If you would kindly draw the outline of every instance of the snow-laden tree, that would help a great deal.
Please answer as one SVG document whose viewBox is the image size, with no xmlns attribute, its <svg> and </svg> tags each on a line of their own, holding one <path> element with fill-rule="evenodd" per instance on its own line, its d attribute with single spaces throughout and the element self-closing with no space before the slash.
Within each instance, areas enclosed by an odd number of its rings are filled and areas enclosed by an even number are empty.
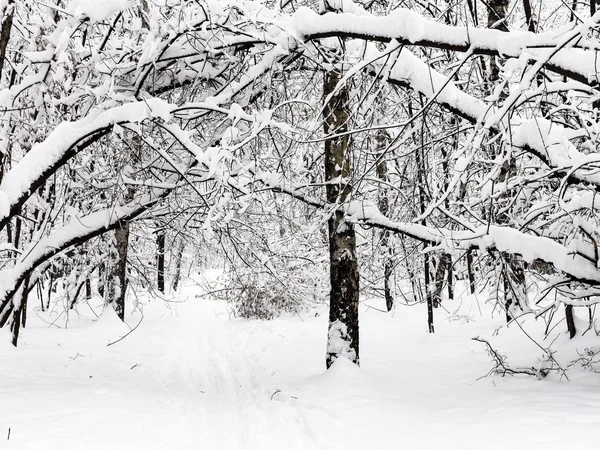
<svg viewBox="0 0 600 450">
<path fill-rule="evenodd" d="M 519 268 L 540 281 L 538 297 L 500 302 L 512 317 L 523 312 L 557 309 L 560 305 L 587 306 L 597 303 L 600 272 L 598 268 L 597 177 L 598 14 L 581 11 L 568 15 L 559 5 L 560 22 L 549 23 L 531 12 L 541 10 L 524 1 L 507 16 L 504 2 L 466 2 L 465 9 L 442 1 L 402 9 L 392 2 L 380 9 L 346 0 L 328 1 L 321 5 L 254 1 L 113 1 L 101 5 L 82 0 L 52 5 L 24 1 L 2 2 L 2 33 L 0 38 L 3 172 L 0 187 L 0 225 L 6 232 L 0 287 L 0 325 L 11 324 L 16 341 L 28 293 L 74 247 L 80 247 L 108 231 L 121 230 L 134 219 L 158 233 L 170 234 L 165 213 L 185 216 L 191 207 L 196 221 L 221 229 L 274 193 L 319 210 L 317 223 L 329 222 L 329 234 L 345 245 L 330 246 L 332 311 L 330 321 L 328 361 L 345 354 L 358 362 L 358 286 L 359 256 L 353 247 L 355 229 L 364 238 L 377 228 L 386 254 L 394 257 L 421 241 L 423 264 L 406 266 L 422 274 L 433 331 L 433 309 L 451 271 L 473 273 L 473 255 L 505 297 L 524 280 Z M 98 260 L 79 258 L 78 278 L 85 279 Z M 116 276 L 111 288 L 126 289 L 126 281 Z M 384 263 L 381 277 L 390 280 L 390 264 Z M 336 262 L 349 263 L 352 269 L 335 270 Z"/>
</svg>

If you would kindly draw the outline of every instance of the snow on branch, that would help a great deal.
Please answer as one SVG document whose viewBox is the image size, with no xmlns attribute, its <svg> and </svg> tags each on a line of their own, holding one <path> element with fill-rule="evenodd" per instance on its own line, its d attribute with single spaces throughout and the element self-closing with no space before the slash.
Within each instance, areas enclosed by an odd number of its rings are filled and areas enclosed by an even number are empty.
<svg viewBox="0 0 600 450">
<path fill-rule="evenodd" d="M 0 270 L 0 326 L 4 325 L 2 319 L 7 317 L 11 303 L 14 307 L 19 298 L 14 296 L 24 279 L 41 264 L 71 246 L 85 242 L 92 238 L 118 227 L 121 222 L 133 219 L 145 211 L 171 192 L 171 189 L 154 189 L 154 193 L 143 195 L 124 205 L 115 206 L 94 212 L 82 217 L 75 217 L 67 224 L 53 231 L 49 235 L 38 240 L 33 240 L 29 247 L 22 252 L 12 268 Z"/>
<path fill-rule="evenodd" d="M 525 149 L 540 159 L 552 169 L 559 169 L 566 173 L 571 171 L 570 176 L 577 180 L 600 186 L 600 176 L 594 168 L 586 169 L 587 164 L 597 163 L 598 158 L 596 154 L 587 155 L 577 150 L 570 140 L 581 135 L 546 119 L 539 117 L 524 119 L 514 116 L 509 123 L 505 119 L 491 128 L 496 131 L 505 132 L 513 146 Z M 388 76 L 389 81 L 407 86 L 446 107 L 473 123 L 484 123 L 486 118 L 496 114 L 497 108 L 488 105 L 483 101 L 461 90 L 447 77 L 429 66 L 405 47 L 400 53 Z"/>
<path fill-rule="evenodd" d="M 150 99 L 146 101 L 130 103 L 112 108 L 95 115 L 91 114 L 80 120 L 73 122 L 64 122 L 58 125 L 43 142 L 36 145 L 9 171 L 5 175 L 0 186 L 0 228 L 4 226 L 13 214 L 45 180 L 70 158 L 79 151 L 88 146 L 109 132 L 115 124 L 123 124 L 129 122 L 139 122 L 151 117 L 163 117 L 170 111 L 170 105 L 159 99 Z"/>
<path fill-rule="evenodd" d="M 342 208 L 348 221 L 366 226 L 384 229 L 441 247 L 450 252 L 460 250 L 478 249 L 484 251 L 499 251 L 522 256 L 526 262 L 542 261 L 547 262 L 574 279 L 592 285 L 600 285 L 600 270 L 588 259 L 576 253 L 550 238 L 530 235 L 509 227 L 497 226 L 472 227 L 467 231 L 459 231 L 438 227 L 433 228 L 416 223 L 393 221 L 381 214 L 377 206 L 367 201 L 354 200 L 344 205 L 331 205 L 320 199 L 304 195 L 301 188 L 286 185 L 282 176 L 261 171 L 256 178 L 273 191 L 287 194 L 308 204 L 323 209 Z"/>
<path fill-rule="evenodd" d="M 553 49 L 559 42 L 565 30 L 561 29 L 545 33 L 537 34 L 523 31 L 506 33 L 499 30 L 447 25 L 427 18 L 412 10 L 401 8 L 386 16 L 368 16 L 349 13 L 330 13 L 320 15 L 306 7 L 301 7 L 289 20 L 297 38 L 303 41 L 329 37 L 347 37 L 385 42 L 396 40 L 405 44 L 459 51 L 516 58 L 524 58 L 534 61 L 545 57 L 549 49 Z M 576 48 L 567 48 L 559 50 L 549 59 L 547 67 L 560 74 L 591 85 L 598 85 L 600 64 L 597 60 L 597 44 L 582 40 Z M 600 18 L 600 12 L 591 19 L 591 23 L 597 23 Z"/>
<path fill-rule="evenodd" d="M 441 228 L 432 228 L 412 223 L 394 222 L 383 216 L 375 205 L 359 201 L 353 201 L 346 208 L 348 220 L 405 234 L 420 240 L 436 244 L 450 251 L 473 249 L 499 251 L 522 256 L 526 262 L 543 261 L 552 264 L 555 268 L 580 281 L 595 285 L 600 284 L 600 270 L 588 259 L 572 251 L 550 238 L 530 235 L 509 227 L 497 226 L 486 226 L 477 228 L 472 231 L 458 231 Z"/>
</svg>

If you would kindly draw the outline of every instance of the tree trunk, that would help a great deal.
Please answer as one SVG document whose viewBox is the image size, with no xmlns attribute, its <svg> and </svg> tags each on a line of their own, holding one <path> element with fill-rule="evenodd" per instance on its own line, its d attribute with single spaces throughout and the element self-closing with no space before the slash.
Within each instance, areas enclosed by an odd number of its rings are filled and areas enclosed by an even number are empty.
<svg viewBox="0 0 600 450">
<path fill-rule="evenodd" d="M 576 333 L 576 327 L 574 319 L 573 306 L 571 305 L 565 305 L 565 314 L 567 326 L 568 331 L 571 339 L 575 337 Z"/>
<path fill-rule="evenodd" d="M 114 281 L 117 282 L 118 289 L 116 293 L 114 307 L 119 318 L 124 322 L 125 314 L 125 300 L 127 285 L 127 257 L 129 241 L 129 222 L 125 221 L 115 231 L 116 246 L 118 259 L 117 260 L 117 275 Z"/>
<path fill-rule="evenodd" d="M 537 26 L 536 20 L 534 19 L 530 0 L 523 0 L 523 4 L 528 31 L 533 32 L 537 31 L 536 30 Z M 591 0 L 592 4 L 595 0 Z"/>
<path fill-rule="evenodd" d="M 471 250 L 468 250 L 466 254 L 466 260 L 468 276 L 469 284 L 469 290 L 471 295 L 475 294 L 475 280 L 473 268 L 473 258 Z"/>
<path fill-rule="evenodd" d="M 338 357 L 345 357 L 359 365 L 359 325 L 358 316 L 359 294 L 359 275 L 357 263 L 355 231 L 353 225 L 345 221 L 342 209 L 337 208 L 328 221 L 328 230 L 330 265 L 330 305 L 326 365 L 328 369 Z M 350 197 L 351 191 L 350 183 L 351 169 L 350 163 L 351 149 L 350 138 L 346 135 L 340 137 L 332 138 L 325 141 L 325 174 L 327 198 L 329 204 L 341 206 Z M 324 107 L 324 135 L 347 132 L 349 112 L 348 108 L 349 92 L 348 87 L 343 86 L 334 94 Z M 336 68 L 324 73 L 324 87 L 323 92 L 325 97 L 333 93 L 341 77 L 341 71 Z"/>
<path fill-rule="evenodd" d="M 524 311 L 527 306 L 527 296 L 525 280 L 525 272 L 523 262 L 516 257 L 501 251 L 499 256 L 504 297 L 504 305 L 506 313 L 507 321 L 510 321 L 518 311 Z M 506 22 L 506 16 L 509 2 L 506 0 L 491 0 L 488 4 L 488 27 L 498 29 L 502 31 L 508 32 L 508 28 Z M 491 86 L 494 86 L 500 78 L 500 70 L 493 56 L 490 63 L 490 73 L 488 79 L 490 87 L 489 91 L 491 94 Z M 499 181 L 504 182 L 517 171 L 513 161 L 504 164 L 500 171 Z M 496 219 L 497 223 L 501 224 L 505 224 L 509 222 L 509 218 L 504 214 L 500 215 L 496 215 L 494 211 L 490 211 L 491 219 Z M 495 152 L 500 152 L 495 146 Z"/>
<path fill-rule="evenodd" d="M 425 252 L 424 259 L 424 274 L 426 294 L 427 313 L 428 333 L 435 333 L 434 320 L 434 316 L 433 311 L 434 303 L 433 294 L 431 288 L 430 271 L 430 267 L 429 254 Z"/>
<path fill-rule="evenodd" d="M 86 300 L 89 301 L 91 300 L 92 293 L 91 282 L 90 278 L 88 276 L 85 281 L 85 292 Z"/>
<path fill-rule="evenodd" d="M 3 19 L 0 29 L 0 82 L 2 76 L 7 47 L 9 42 L 13 23 L 14 9 L 14 0 L 8 0 L 6 6 L 0 11 L 0 15 Z"/>
<path fill-rule="evenodd" d="M 387 230 L 382 230 L 380 234 L 380 245 L 384 260 L 384 293 L 387 311 L 391 311 L 393 307 L 394 301 L 391 291 L 391 279 L 393 272 L 392 249 L 390 245 L 390 232 Z M 377 176 L 381 182 L 378 193 L 378 207 L 381 213 L 387 217 L 389 213 L 389 207 L 388 190 L 386 185 L 388 181 L 388 173 L 387 162 L 383 153 L 377 156 L 380 159 L 376 167 Z M 377 146 L 381 153 L 385 151 L 388 135 L 384 130 L 377 131 Z"/>
<path fill-rule="evenodd" d="M 176 264 L 175 273 L 172 285 L 172 289 L 174 292 L 177 291 L 179 283 L 181 276 L 182 263 L 183 253 L 185 245 L 185 241 L 182 239 L 179 246 L 176 256 Z"/>
<path fill-rule="evenodd" d="M 419 147 L 415 153 L 415 161 L 417 173 L 416 178 L 418 194 L 419 208 L 421 215 L 425 214 L 426 206 L 426 195 L 425 188 L 427 180 L 426 176 L 425 151 L 424 145 L 425 139 L 424 121 L 421 126 L 419 138 L 415 137 L 415 142 Z M 435 305 L 434 302 L 433 292 L 431 284 L 430 264 L 429 253 L 424 253 L 424 272 L 425 294 L 427 309 L 427 320 L 429 333 L 435 333 L 433 309 Z M 413 117 L 412 105 L 409 101 L 408 107 L 409 115 Z M 428 225 L 425 216 L 420 222 L 423 226 Z M 429 246 L 429 242 L 424 242 L 423 245 L 425 249 Z"/>
<path fill-rule="evenodd" d="M 445 282 L 448 282 L 449 294 L 449 298 L 452 291 L 451 284 L 452 277 L 451 266 L 451 258 L 449 253 L 441 253 L 439 257 L 434 280 L 435 288 L 433 295 L 433 307 L 439 307 L 442 301 L 442 294 Z"/>
<path fill-rule="evenodd" d="M 24 280 L 20 289 L 16 296 L 19 300 L 19 304 L 13 309 L 13 314 L 11 326 L 12 340 L 12 345 L 16 347 L 18 346 L 18 342 L 20 330 L 21 326 L 25 326 L 25 320 L 27 303 L 28 293 L 29 275 Z"/>
<path fill-rule="evenodd" d="M 157 288 L 161 293 L 165 292 L 165 238 L 165 233 L 162 229 L 158 231 L 157 238 Z"/>
<path fill-rule="evenodd" d="M 448 262 L 447 281 L 448 297 L 449 301 L 454 299 L 454 285 L 453 280 L 454 282 L 453 269 L 452 256 L 449 254 L 447 254 Z"/>
</svg>

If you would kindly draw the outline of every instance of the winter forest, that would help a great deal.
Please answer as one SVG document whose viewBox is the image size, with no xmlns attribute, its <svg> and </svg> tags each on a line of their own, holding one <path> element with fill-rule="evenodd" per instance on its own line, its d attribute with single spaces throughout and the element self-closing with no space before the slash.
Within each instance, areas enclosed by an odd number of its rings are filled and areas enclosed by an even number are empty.
<svg viewBox="0 0 600 450">
<path fill-rule="evenodd" d="M 0 449 L 347 449 L 408 447 L 412 449 L 599 448 L 593 427 L 600 423 L 600 236 L 600 13 L 592 0 L 0 0 L 0 443 Z"/>
</svg>

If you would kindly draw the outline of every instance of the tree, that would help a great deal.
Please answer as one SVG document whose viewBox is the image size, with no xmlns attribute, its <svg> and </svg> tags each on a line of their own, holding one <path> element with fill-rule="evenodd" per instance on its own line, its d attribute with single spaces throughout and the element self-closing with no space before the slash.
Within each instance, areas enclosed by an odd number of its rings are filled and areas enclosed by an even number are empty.
<svg viewBox="0 0 600 450">
<path fill-rule="evenodd" d="M 324 13 L 289 2 L 276 8 L 269 2 L 241 6 L 226 2 L 209 11 L 202 2 L 143 3 L 143 8 L 69 7 L 63 10 L 28 2 L 10 2 L 1 29 L 13 18 L 12 31 L 0 39 L 3 53 L 0 100 L 5 135 L 3 171 L 0 187 L 0 227 L 7 229 L 0 290 L 0 327 L 10 322 L 16 343 L 20 315 L 30 289 L 44 281 L 43 268 L 58 265 L 63 253 L 117 229 L 125 243 L 125 227 L 145 227 L 148 236 L 165 229 L 165 238 L 172 243 L 169 225 L 231 231 L 230 223 L 251 209 L 274 215 L 284 223 L 290 208 L 273 209 L 272 195 L 291 197 L 302 203 L 308 219 L 327 217 L 331 284 L 328 365 L 340 354 L 359 361 L 358 314 L 359 283 L 357 242 L 377 231 L 386 247 L 391 233 L 400 234 L 408 250 L 420 246 L 424 256 L 407 254 L 420 263 L 433 330 L 433 307 L 446 272 L 462 270 L 458 257 L 477 250 L 483 268 L 499 261 L 500 276 L 487 275 L 504 294 L 523 287 L 527 275 L 540 281 L 540 303 L 552 292 L 559 302 L 542 307 L 551 312 L 561 302 L 572 307 L 594 305 L 599 294 L 597 201 L 597 116 L 594 105 L 599 81 L 596 75 L 597 13 L 588 21 L 571 23 L 560 29 L 544 31 L 539 17 L 535 28 L 515 36 L 505 14 L 506 2 L 490 2 L 488 22 L 496 28 L 479 28 L 475 2 L 469 2 L 470 19 L 431 4 L 376 14 L 349 0 L 327 3 Z M 65 279 L 75 270 L 84 278 L 72 286 L 75 291 L 99 263 L 78 255 L 76 265 L 56 271 L 56 278 Z M 379 96 L 372 87 L 386 82 L 390 94 L 376 123 L 368 103 Z M 381 139 L 384 128 L 391 138 L 374 156 L 366 143 Z M 503 65 L 490 62 L 490 76 L 482 74 L 481 55 L 505 60 Z M 252 231 L 256 237 L 273 231 L 275 220 Z M 440 256 L 431 281 L 430 253 L 435 251 Z M 552 278 L 534 267 L 542 263 L 555 270 Z M 520 23 L 531 27 L 535 17 L 526 12 Z M 120 262 L 126 263 L 126 245 L 120 245 Z M 508 309 L 522 301 L 514 294 Z M 388 281 L 389 265 L 384 264 L 384 278 Z"/>
<path fill-rule="evenodd" d="M 356 237 L 353 225 L 346 220 L 343 211 L 339 209 L 351 196 L 351 184 L 352 171 L 351 167 L 352 149 L 349 136 L 343 134 L 348 130 L 349 112 L 349 89 L 345 87 L 338 88 L 342 75 L 339 65 L 340 56 L 334 54 L 331 63 L 334 68 L 323 75 L 323 93 L 325 97 L 324 118 L 324 132 L 326 136 L 339 135 L 325 140 L 324 151 L 326 194 L 327 203 L 334 207 L 328 222 L 329 253 L 330 261 L 330 306 L 326 364 L 328 368 L 338 357 L 343 356 L 358 364 L 359 360 L 359 327 L 358 323 L 359 279 L 356 250 Z"/>
</svg>

